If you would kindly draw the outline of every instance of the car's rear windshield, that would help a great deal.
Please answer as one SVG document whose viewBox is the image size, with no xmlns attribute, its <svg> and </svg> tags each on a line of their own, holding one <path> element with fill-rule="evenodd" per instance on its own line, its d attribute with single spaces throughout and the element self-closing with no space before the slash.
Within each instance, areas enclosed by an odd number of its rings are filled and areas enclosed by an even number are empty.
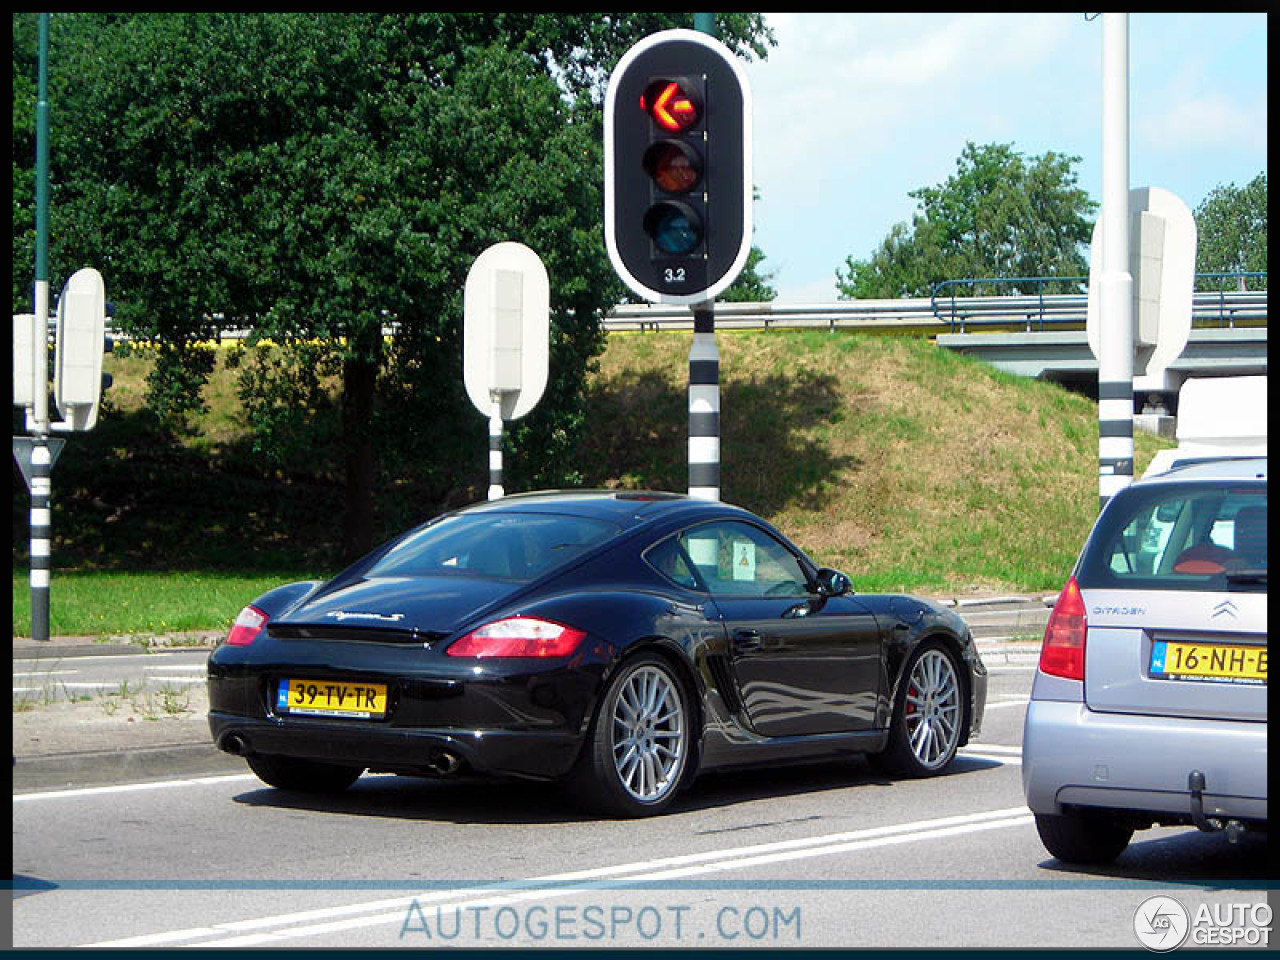
<svg viewBox="0 0 1280 960">
<path fill-rule="evenodd" d="M 1266 592 L 1267 554 L 1267 490 L 1265 480 L 1218 481 L 1143 484 L 1128 488 L 1114 498 L 1100 518 L 1082 556 L 1077 578 L 1082 587 L 1164 590 Z"/>
<path fill-rule="evenodd" d="M 620 527 L 606 521 L 572 515 L 541 513 L 485 513 L 452 515 L 406 536 L 364 574 L 368 577 L 436 576 L 451 575 L 527 582 L 540 577 L 619 533 Z"/>
</svg>

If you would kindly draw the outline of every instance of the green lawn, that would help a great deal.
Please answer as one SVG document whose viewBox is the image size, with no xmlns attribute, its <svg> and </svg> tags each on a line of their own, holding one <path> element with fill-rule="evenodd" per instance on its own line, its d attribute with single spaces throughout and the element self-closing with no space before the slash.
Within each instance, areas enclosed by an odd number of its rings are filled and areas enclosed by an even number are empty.
<svg viewBox="0 0 1280 960">
<path fill-rule="evenodd" d="M 61 572 L 54 570 L 50 593 L 50 631 L 53 636 L 169 634 L 228 628 L 241 608 L 255 597 L 273 587 L 289 581 L 318 578 L 319 574 L 291 573 L 239 575 L 224 573 L 173 572 Z M 27 570 L 13 570 L 13 636 L 30 637 L 31 605 Z"/>
</svg>

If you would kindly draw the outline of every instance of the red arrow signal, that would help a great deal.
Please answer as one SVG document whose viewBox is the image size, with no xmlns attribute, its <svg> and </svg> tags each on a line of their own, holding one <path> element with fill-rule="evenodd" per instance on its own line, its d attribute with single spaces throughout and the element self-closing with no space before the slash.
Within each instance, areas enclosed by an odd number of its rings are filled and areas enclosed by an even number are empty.
<svg viewBox="0 0 1280 960">
<path fill-rule="evenodd" d="M 694 126 L 700 118 L 701 110 L 696 98 L 676 81 L 664 79 L 660 79 L 649 84 L 641 98 L 641 106 L 662 129 L 671 132 L 683 132 Z"/>
</svg>

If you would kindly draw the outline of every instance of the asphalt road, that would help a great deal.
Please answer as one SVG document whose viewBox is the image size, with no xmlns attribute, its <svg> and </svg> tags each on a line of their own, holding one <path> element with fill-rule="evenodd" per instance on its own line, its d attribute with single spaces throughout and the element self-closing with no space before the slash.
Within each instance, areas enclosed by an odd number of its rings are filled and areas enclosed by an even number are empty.
<svg viewBox="0 0 1280 960">
<path fill-rule="evenodd" d="M 32 657 L 15 655 L 13 661 L 13 699 L 15 704 L 43 705 L 49 703 L 118 694 L 171 691 L 177 694 L 191 687 L 204 685 L 207 678 L 205 666 L 209 655 L 208 649 L 194 648 L 152 651 L 137 647 L 137 653 L 84 654 L 79 650 L 70 657 L 56 649 Z"/>
<path fill-rule="evenodd" d="M 967 748 L 947 777 L 889 782 L 860 760 L 703 777 L 666 816 L 638 821 L 597 821 L 579 815 L 554 785 L 439 782 L 367 775 L 342 797 L 321 800 L 276 792 L 243 773 L 15 795 L 13 809 L 13 943 L 19 947 L 113 946 L 452 947 L 1078 947 L 1136 949 L 1135 914 L 1152 895 L 1172 895 L 1193 915 L 1202 903 L 1222 911 L 1266 901 L 1267 841 L 1252 835 L 1233 848 L 1224 838 L 1181 829 L 1141 833 L 1113 868 L 1070 870 L 1045 854 L 1023 803 L 1018 765 L 1022 722 L 1033 664 L 994 665 L 983 741 Z"/>
</svg>

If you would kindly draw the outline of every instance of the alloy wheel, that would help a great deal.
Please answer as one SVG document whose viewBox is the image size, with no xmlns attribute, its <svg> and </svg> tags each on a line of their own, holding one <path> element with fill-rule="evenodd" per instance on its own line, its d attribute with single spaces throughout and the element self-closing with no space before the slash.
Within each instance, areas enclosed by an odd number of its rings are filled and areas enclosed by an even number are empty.
<svg viewBox="0 0 1280 960">
<path fill-rule="evenodd" d="M 614 703 L 612 718 L 612 747 L 614 766 L 620 783 L 630 796 L 641 803 L 654 803 L 676 788 L 683 768 L 687 742 L 684 701 L 676 681 L 662 668 L 646 663 L 626 678 Z"/>
<path fill-rule="evenodd" d="M 920 764 L 930 770 L 939 768 L 949 761 L 957 745 L 961 722 L 960 684 L 951 659 L 940 649 L 929 649 L 917 660 L 910 674 L 904 708 L 904 718 L 910 749 Z"/>
</svg>

